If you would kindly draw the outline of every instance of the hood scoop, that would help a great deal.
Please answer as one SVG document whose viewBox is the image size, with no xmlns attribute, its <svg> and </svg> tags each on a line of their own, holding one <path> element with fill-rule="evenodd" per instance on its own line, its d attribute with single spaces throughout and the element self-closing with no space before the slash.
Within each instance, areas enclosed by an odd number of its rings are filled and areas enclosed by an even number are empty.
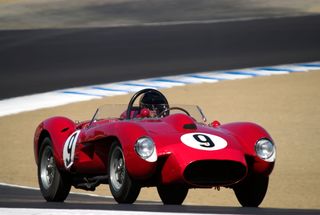
<svg viewBox="0 0 320 215">
<path fill-rule="evenodd" d="M 188 116 L 185 114 L 180 113 L 176 113 L 176 114 L 169 115 L 168 117 L 163 118 L 163 121 L 167 123 L 170 127 L 172 127 L 178 131 L 181 132 L 185 132 L 186 129 L 191 130 L 196 130 L 197 128 L 195 121 L 192 117 Z"/>
<path fill-rule="evenodd" d="M 190 124 L 184 124 L 183 127 L 185 129 L 194 130 L 198 129 L 197 128 L 196 124 L 192 123 L 188 123 Z"/>
</svg>

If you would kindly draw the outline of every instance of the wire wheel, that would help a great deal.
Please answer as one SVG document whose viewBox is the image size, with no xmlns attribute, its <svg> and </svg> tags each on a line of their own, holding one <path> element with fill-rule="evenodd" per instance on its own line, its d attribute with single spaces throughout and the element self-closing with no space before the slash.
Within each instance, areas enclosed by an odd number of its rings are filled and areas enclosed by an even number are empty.
<svg viewBox="0 0 320 215">
<path fill-rule="evenodd" d="M 134 203 L 137 198 L 140 192 L 141 186 L 128 175 L 125 164 L 125 160 L 122 149 L 119 143 L 115 142 L 111 146 L 109 154 L 109 184 L 110 190 L 115 200 L 119 203 Z"/>
<path fill-rule="evenodd" d="M 46 147 L 43 151 L 40 164 L 40 175 L 42 184 L 45 189 L 47 189 L 52 186 L 56 169 L 56 168 L 53 155 L 50 147 Z"/>
<path fill-rule="evenodd" d="M 122 188 L 125 178 L 125 168 L 123 155 L 121 149 L 118 147 L 117 147 L 112 154 L 110 166 L 110 178 L 111 184 L 116 191 L 118 191 Z"/>
<path fill-rule="evenodd" d="M 38 180 L 41 192 L 43 196 L 47 201 L 60 202 L 64 201 L 68 195 L 71 188 L 71 184 L 70 179 L 67 174 L 60 172 L 56 165 L 53 153 L 51 140 L 48 138 L 46 138 L 42 141 L 39 153 L 38 170 Z"/>
</svg>

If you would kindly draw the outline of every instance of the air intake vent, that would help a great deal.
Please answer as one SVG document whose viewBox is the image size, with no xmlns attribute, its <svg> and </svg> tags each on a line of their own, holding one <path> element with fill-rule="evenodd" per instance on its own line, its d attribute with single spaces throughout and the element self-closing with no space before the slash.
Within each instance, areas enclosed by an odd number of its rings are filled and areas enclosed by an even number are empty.
<svg viewBox="0 0 320 215">
<path fill-rule="evenodd" d="M 183 127 L 184 129 L 188 129 L 193 130 L 197 129 L 197 126 L 193 123 L 191 124 L 184 124 Z"/>
<path fill-rule="evenodd" d="M 206 161 L 197 161 L 192 163 L 188 165 L 184 172 L 184 176 L 186 180 L 195 185 L 204 186 L 218 186 L 229 185 L 234 183 L 242 179 L 246 174 L 246 167 L 242 164 L 237 162 L 231 161 L 226 161 L 208 160 Z"/>
</svg>

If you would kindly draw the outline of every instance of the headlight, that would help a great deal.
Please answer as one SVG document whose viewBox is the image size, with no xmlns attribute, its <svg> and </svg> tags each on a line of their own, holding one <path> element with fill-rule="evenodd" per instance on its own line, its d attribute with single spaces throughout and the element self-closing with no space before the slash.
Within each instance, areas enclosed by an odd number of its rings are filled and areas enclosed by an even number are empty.
<svg viewBox="0 0 320 215">
<path fill-rule="evenodd" d="M 276 150 L 275 146 L 270 140 L 266 139 L 261 139 L 256 143 L 255 148 L 256 154 L 263 160 L 270 162 L 274 162 L 276 157 Z"/>
<path fill-rule="evenodd" d="M 156 150 L 155 145 L 151 138 L 147 137 L 142 137 L 138 139 L 135 145 L 135 150 L 139 156 L 143 159 L 148 161 L 153 162 L 157 160 Z"/>
</svg>

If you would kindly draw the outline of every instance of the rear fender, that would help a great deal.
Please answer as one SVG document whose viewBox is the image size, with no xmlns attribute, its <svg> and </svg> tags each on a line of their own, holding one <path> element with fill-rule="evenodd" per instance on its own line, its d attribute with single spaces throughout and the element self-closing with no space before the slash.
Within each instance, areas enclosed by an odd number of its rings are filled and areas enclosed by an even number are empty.
<svg viewBox="0 0 320 215">
<path fill-rule="evenodd" d="M 36 131 L 34 137 L 34 150 L 35 160 L 38 165 L 38 160 L 39 152 L 41 145 L 42 142 L 44 138 L 48 137 L 50 138 L 52 142 L 53 154 L 56 161 L 56 165 L 60 168 L 64 166 L 62 157 L 63 149 L 64 144 L 67 139 L 76 129 L 76 124 L 71 120 L 65 117 L 52 117 L 40 123 L 36 129 Z"/>
</svg>

